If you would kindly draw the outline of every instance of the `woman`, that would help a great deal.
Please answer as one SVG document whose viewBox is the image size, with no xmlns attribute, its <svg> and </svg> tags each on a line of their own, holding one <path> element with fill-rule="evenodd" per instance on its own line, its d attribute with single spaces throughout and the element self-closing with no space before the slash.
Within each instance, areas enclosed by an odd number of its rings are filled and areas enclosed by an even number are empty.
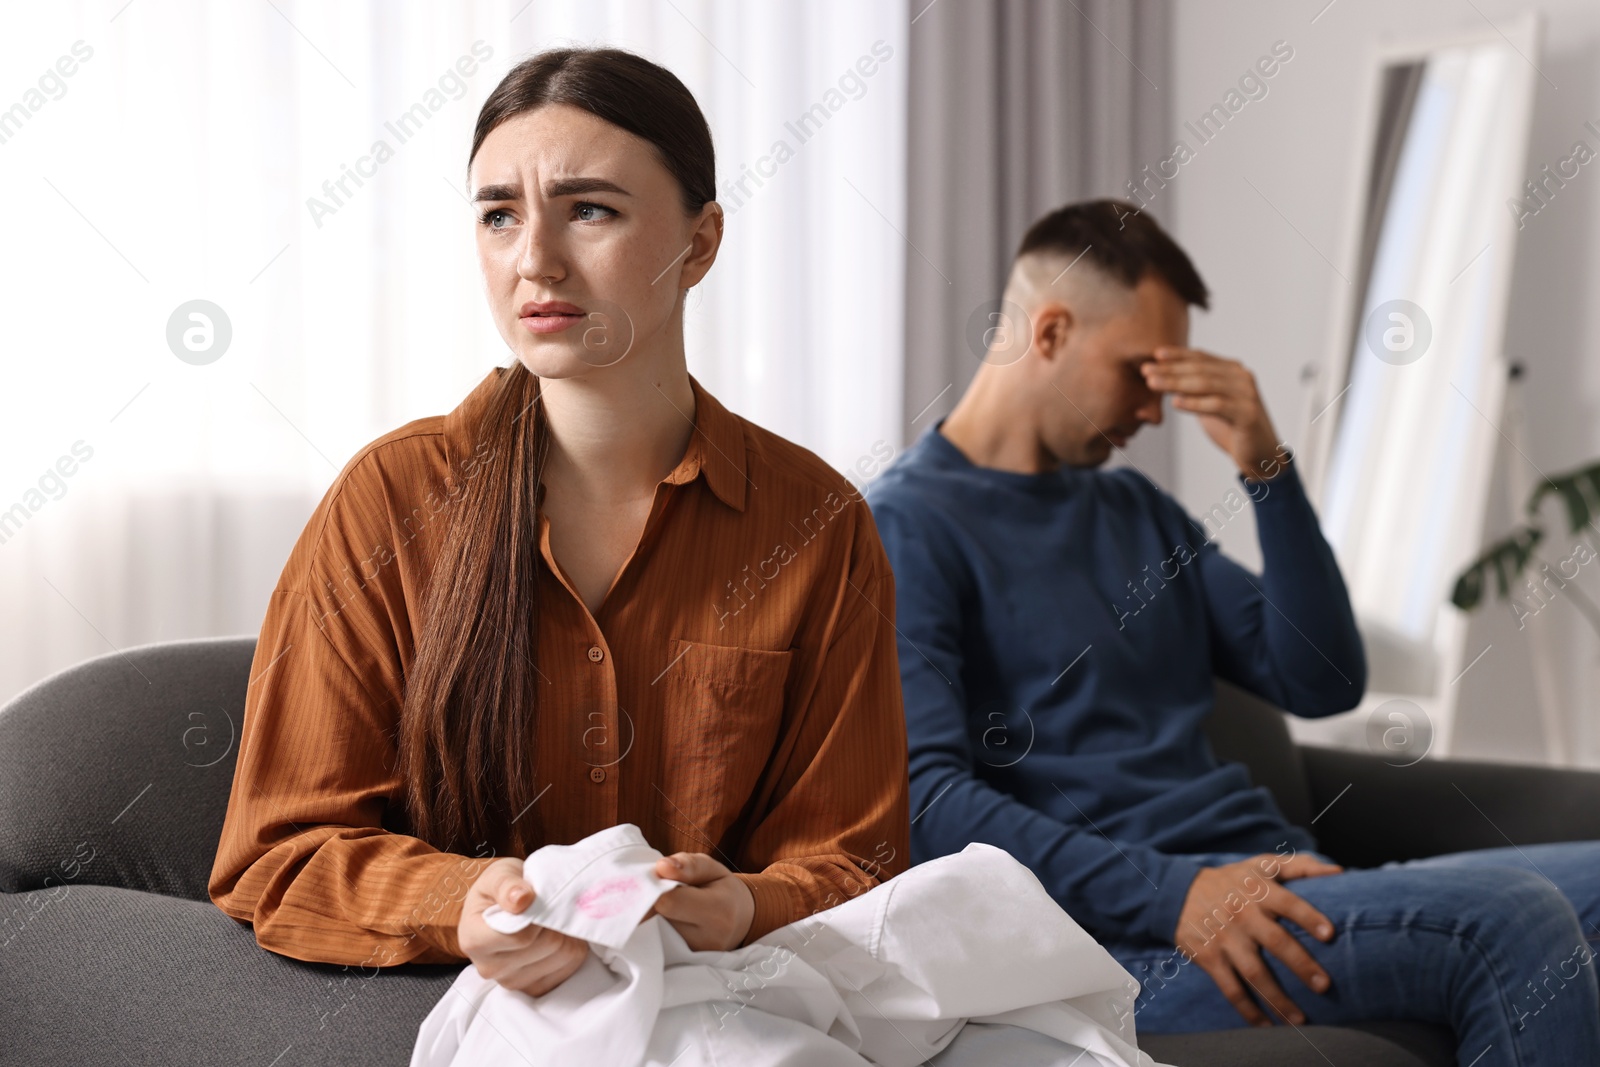
<svg viewBox="0 0 1600 1067">
<path fill-rule="evenodd" d="M 306 960 L 365 965 L 472 961 L 485 976 L 535 996 L 556 987 L 582 963 L 587 945 L 539 927 L 501 935 L 480 918 L 489 903 L 519 913 L 541 889 L 523 882 L 521 858 L 544 843 L 568 843 L 628 821 L 665 855 L 656 873 L 682 882 L 655 906 L 694 949 L 731 949 L 856 894 L 905 869 L 909 838 L 906 745 L 894 640 L 892 574 L 868 510 L 848 481 L 811 453 L 726 411 L 685 369 L 684 296 L 712 267 L 722 236 L 710 132 L 691 94 L 669 71 L 618 49 L 560 49 L 517 64 L 482 106 L 468 163 L 479 257 L 493 316 L 516 359 L 492 370 L 453 412 L 408 423 L 368 444 L 341 471 L 298 540 L 268 605 L 248 689 L 237 769 L 209 889 L 212 900 L 275 952 Z"/>
</svg>

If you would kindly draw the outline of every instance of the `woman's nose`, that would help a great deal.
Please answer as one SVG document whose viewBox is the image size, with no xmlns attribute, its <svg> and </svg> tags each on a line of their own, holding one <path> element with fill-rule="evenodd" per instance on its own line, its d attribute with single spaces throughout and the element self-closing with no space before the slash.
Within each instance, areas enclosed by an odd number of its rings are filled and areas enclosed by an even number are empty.
<svg viewBox="0 0 1600 1067">
<path fill-rule="evenodd" d="M 529 280 L 559 280 L 566 275 L 561 255 L 539 223 L 531 222 L 525 228 L 519 252 L 517 268 L 520 275 Z"/>
</svg>

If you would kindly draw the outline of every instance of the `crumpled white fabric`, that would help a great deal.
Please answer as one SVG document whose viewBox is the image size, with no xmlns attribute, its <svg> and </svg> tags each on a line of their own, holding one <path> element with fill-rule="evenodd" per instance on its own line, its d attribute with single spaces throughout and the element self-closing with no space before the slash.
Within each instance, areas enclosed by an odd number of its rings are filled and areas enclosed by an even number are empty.
<svg viewBox="0 0 1600 1067">
<path fill-rule="evenodd" d="M 566 982 L 541 998 L 506 989 L 467 966 L 420 1026 L 411 1067 L 538 1066 L 583 1062 L 618 1067 L 846 1067 L 1003 1062 L 1004 1049 L 1015 1048 L 1040 1067 L 1160 1067 L 1134 1046 L 1134 979 L 1051 899 L 1033 873 L 1002 849 L 974 842 L 961 852 L 918 865 L 853 899 L 773 931 L 749 946 L 726 952 L 694 952 L 662 917 L 637 921 L 672 883 L 649 870 L 659 855 L 632 824 L 622 824 L 570 846 L 546 846 L 524 863 L 543 917 L 484 914 L 497 929 L 531 920 L 591 942 L 592 954 Z"/>
<path fill-rule="evenodd" d="M 552 845 L 538 849 L 524 861 L 524 879 L 535 888 L 535 899 L 520 913 L 509 913 L 492 904 L 482 914 L 487 925 L 503 933 L 514 933 L 534 923 L 612 949 L 624 947 L 640 920 L 659 896 L 681 882 L 656 876 L 653 869 L 662 854 L 646 842 L 636 825 L 629 823 L 611 827 L 570 846 Z"/>
</svg>

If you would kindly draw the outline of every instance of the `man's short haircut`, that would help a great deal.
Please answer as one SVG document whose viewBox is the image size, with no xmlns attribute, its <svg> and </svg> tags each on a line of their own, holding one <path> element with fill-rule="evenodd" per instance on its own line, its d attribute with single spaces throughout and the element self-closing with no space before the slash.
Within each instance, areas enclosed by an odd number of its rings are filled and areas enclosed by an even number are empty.
<svg viewBox="0 0 1600 1067">
<path fill-rule="evenodd" d="M 1100 199 L 1070 203 L 1038 219 L 1024 235 L 1015 259 L 1034 252 L 1073 261 L 1081 256 L 1132 290 L 1148 272 L 1155 272 L 1184 302 L 1208 309 L 1209 291 L 1185 252 L 1152 218 L 1133 203 L 1115 199 Z"/>
</svg>

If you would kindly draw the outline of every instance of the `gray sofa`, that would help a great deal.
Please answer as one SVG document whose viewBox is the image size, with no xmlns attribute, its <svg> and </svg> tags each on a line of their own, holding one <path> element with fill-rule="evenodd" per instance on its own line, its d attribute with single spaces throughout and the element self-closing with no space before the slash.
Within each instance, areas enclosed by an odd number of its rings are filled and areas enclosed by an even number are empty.
<svg viewBox="0 0 1600 1067">
<path fill-rule="evenodd" d="M 458 972 L 451 966 L 410 966 L 378 970 L 298 962 L 258 948 L 251 932 L 210 905 L 205 886 L 227 804 L 254 636 L 151 644 L 93 659 L 39 682 L 0 711 L 0 1064 L 58 1065 L 253 1064 L 265 1067 L 405 1065 L 419 1024 Z M 1306 824 L 1349 785 L 1349 791 L 1316 821 L 1324 850 L 1349 865 L 1507 843 L 1600 837 L 1600 774 L 1457 762 L 1394 768 L 1363 754 L 1294 746 L 1277 711 L 1238 690 L 1221 685 L 1211 742 L 1221 758 L 1243 759 L 1295 822 Z M 1142 1043 L 1158 1060 L 1187 1067 L 1354 1064 L 1401 1067 L 1451 1063 L 1449 1032 L 1422 1024 L 1396 1023 L 1357 1028 L 1303 1027 L 1147 1037 Z M 1482 812 L 1474 810 L 1452 783 L 1474 798 Z"/>
</svg>

